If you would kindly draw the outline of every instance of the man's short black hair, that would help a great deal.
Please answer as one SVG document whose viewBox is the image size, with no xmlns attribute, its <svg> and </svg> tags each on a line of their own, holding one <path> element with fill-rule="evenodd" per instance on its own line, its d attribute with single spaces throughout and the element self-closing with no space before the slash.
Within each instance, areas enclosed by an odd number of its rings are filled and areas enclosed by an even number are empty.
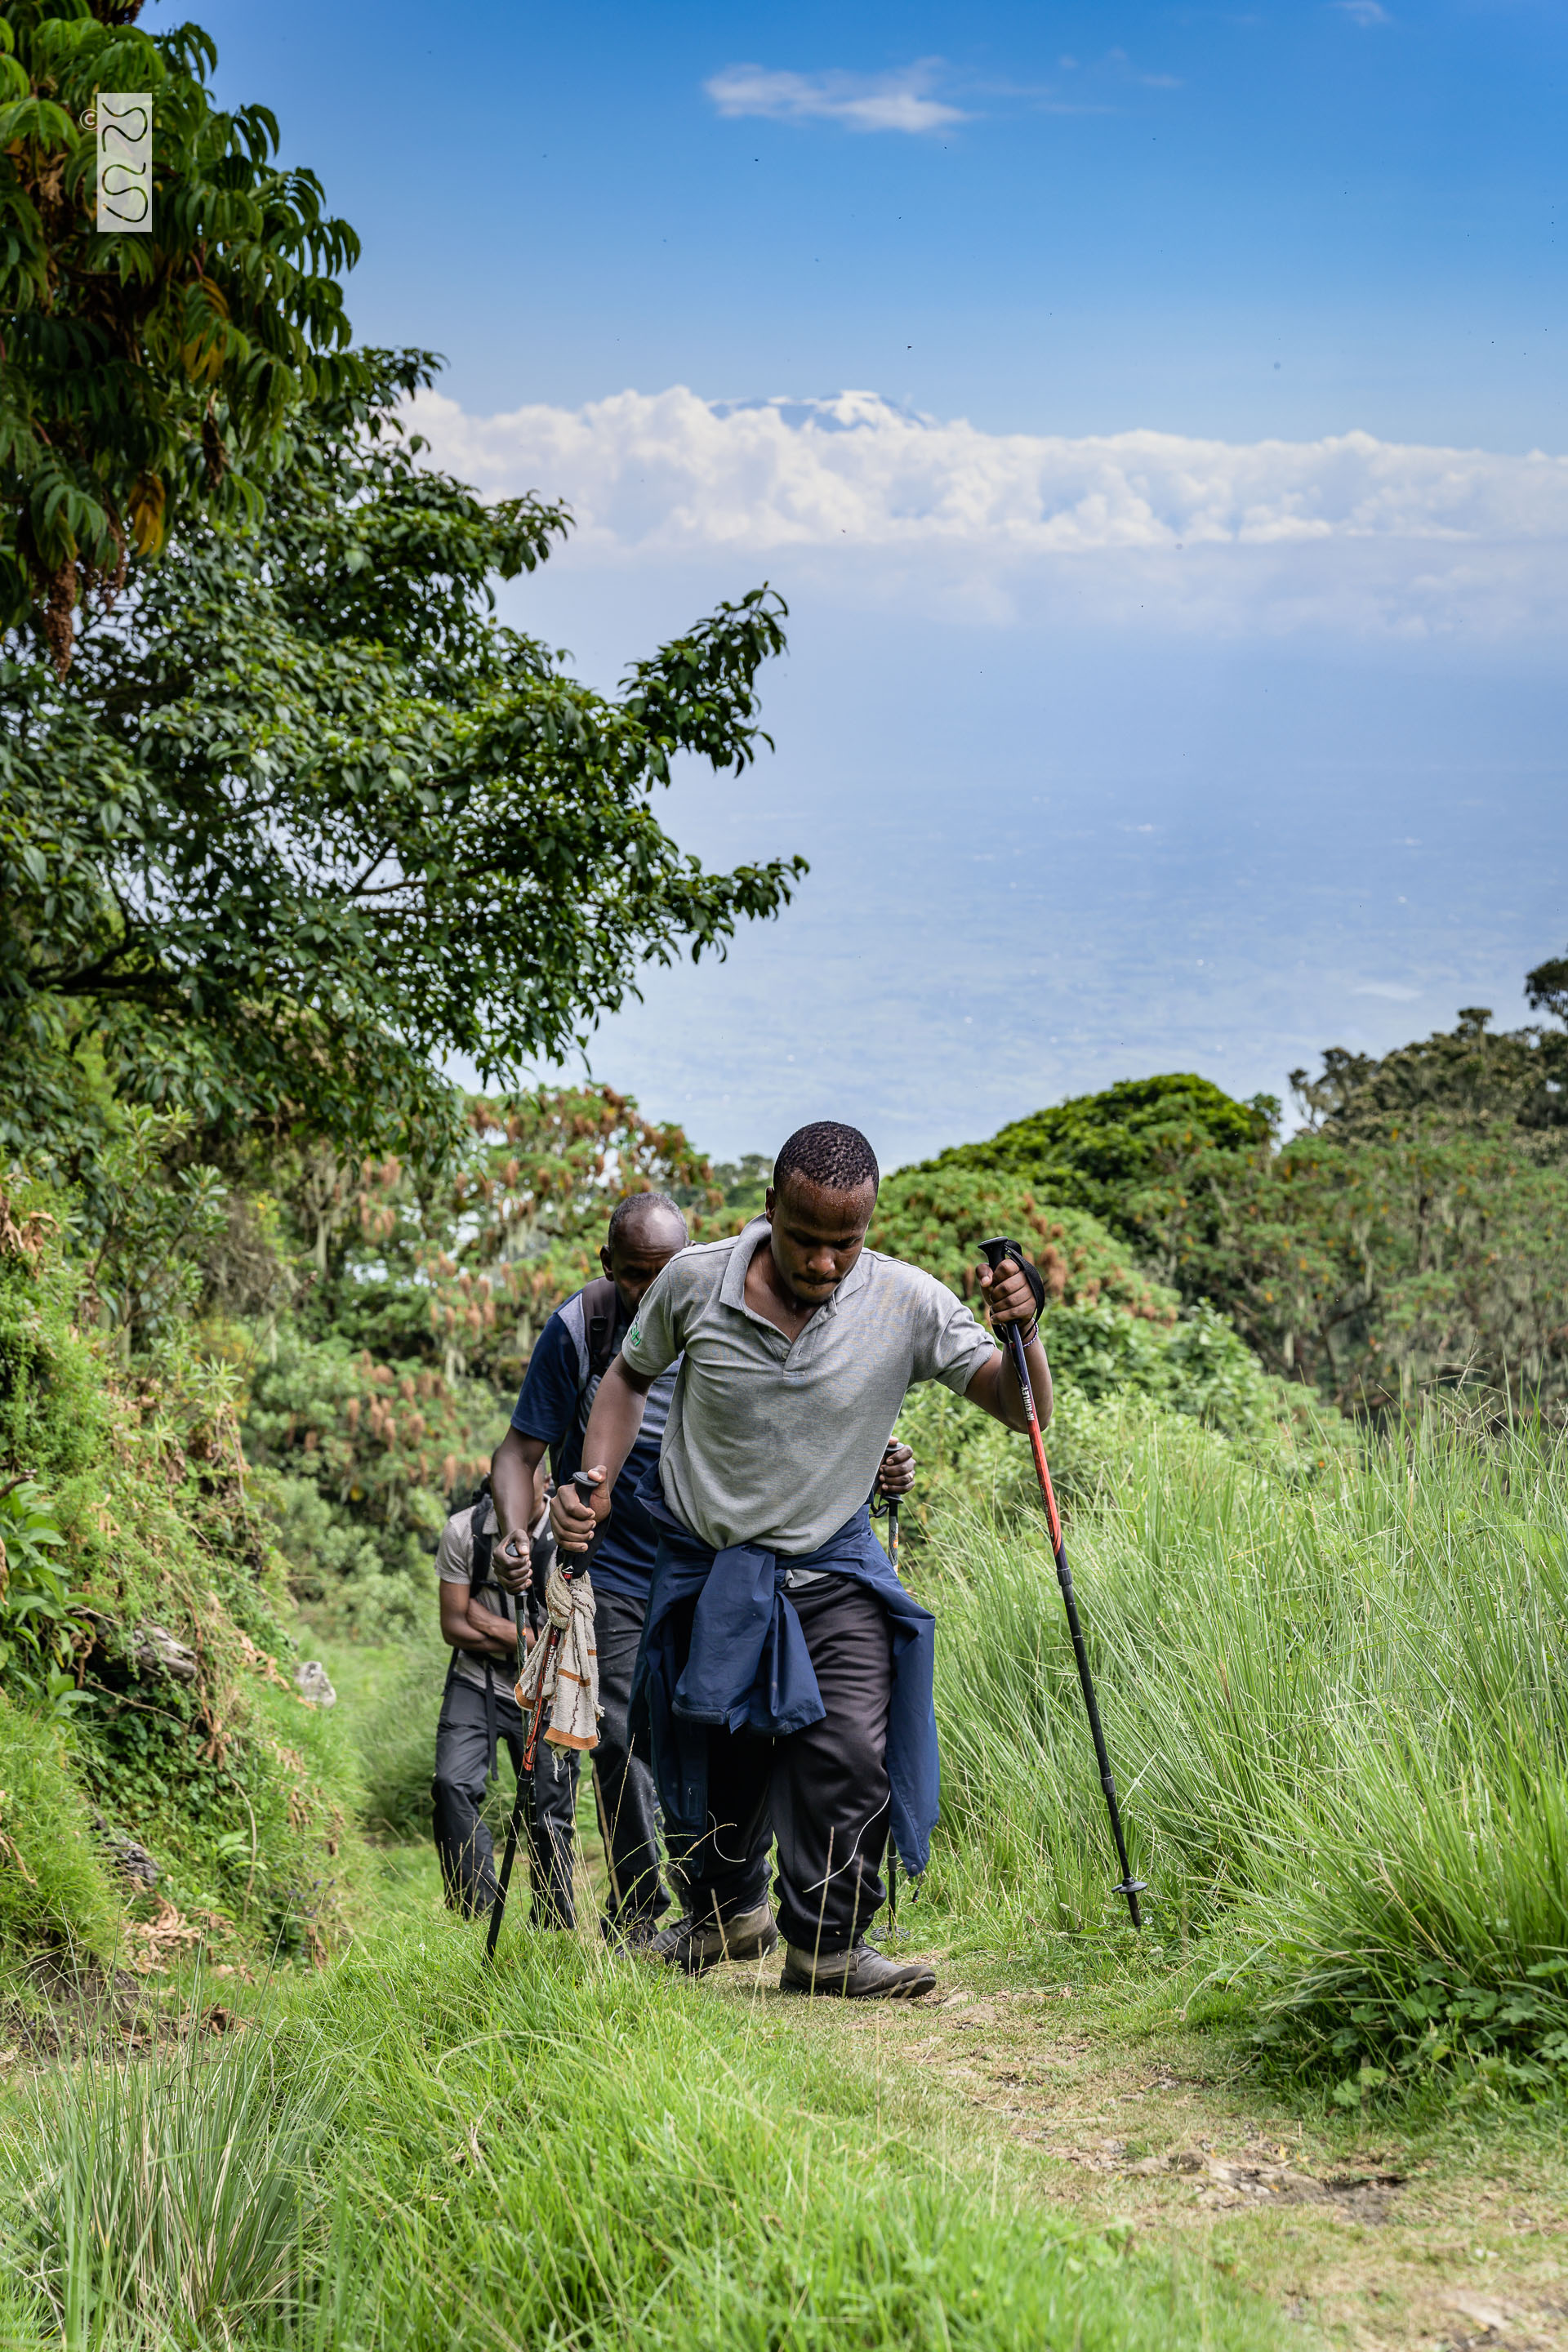
<svg viewBox="0 0 1568 2352">
<path fill-rule="evenodd" d="M 630 1228 L 635 1228 L 644 1217 L 658 1212 L 667 1213 L 680 1228 L 683 1247 L 689 1237 L 684 1215 L 676 1202 L 668 1194 L 649 1191 L 630 1193 L 618 1202 L 610 1217 L 606 1246 L 613 1251 L 617 1238 L 631 1239 Z"/>
<path fill-rule="evenodd" d="M 833 1121 L 817 1121 L 799 1129 L 787 1139 L 775 1160 L 772 1181 L 776 1192 L 792 1173 L 824 1189 L 837 1192 L 857 1192 L 868 1181 L 876 1190 L 879 1185 L 879 1171 L 873 1150 L 863 1133 L 852 1127 Z"/>
</svg>

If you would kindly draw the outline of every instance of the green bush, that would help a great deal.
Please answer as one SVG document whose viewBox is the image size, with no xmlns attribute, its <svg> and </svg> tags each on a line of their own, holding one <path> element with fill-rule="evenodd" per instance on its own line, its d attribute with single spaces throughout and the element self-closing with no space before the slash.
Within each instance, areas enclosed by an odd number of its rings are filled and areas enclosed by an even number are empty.
<svg viewBox="0 0 1568 2352">
<path fill-rule="evenodd" d="M 266 1475 L 261 1485 L 296 1594 L 323 1630 L 373 1642 L 408 1629 L 418 1618 L 428 1560 L 455 1490 L 472 1491 L 507 1423 L 507 1408 L 485 1382 L 447 1376 L 421 1360 L 381 1363 L 336 1337 L 313 1341 L 287 1326 L 252 1370 L 242 1422 L 247 1455 Z"/>
<path fill-rule="evenodd" d="M 1176 1316 L 1176 1295 L 1153 1284 L 1099 1221 L 1079 1207 L 1063 1207 L 1023 1176 L 941 1165 L 900 1171 L 883 1183 L 867 1239 L 871 1246 L 924 1267 L 967 1300 L 977 1300 L 981 1240 L 1003 1232 L 1018 1240 L 1029 1260 L 1039 1267 L 1050 1304 L 1089 1307 L 1111 1305 L 1128 1315 L 1168 1325 Z"/>
<path fill-rule="evenodd" d="M 69 1714 L 69 1745 L 52 1753 L 115 1832 L 141 1839 L 162 1867 L 161 1894 L 265 1949 L 322 1955 L 345 1927 L 356 1879 L 357 1774 L 347 1736 L 303 1702 L 289 1679 L 289 1598 L 247 1490 L 235 1414 L 234 1370 L 183 1326 L 155 1353 L 126 1358 L 123 1324 L 95 1327 L 86 1310 L 82 1275 L 64 1258 L 65 1206 L 42 1207 L 47 1194 L 16 1192 L 0 1202 L 0 1531 L 16 1551 L 14 1593 L 0 1595 L 0 1677 L 13 1726 L 41 1706 Z M 5 1828 L 19 1852 L 59 1844 L 74 1869 L 79 1841 L 56 1838 L 54 1769 L 17 1776 Z M 13 1895 L 15 1937 L 56 1931 L 24 1882 Z M 104 1918 L 119 1907 L 99 1873 L 109 1911 L 62 1895 L 63 1916 Z M 170 1674 L 149 1642 L 153 1628 L 189 1669 Z"/>
<path fill-rule="evenodd" d="M 0 1692 L 0 1942 L 13 1960 L 20 1953 L 66 1946 L 84 1954 L 108 1956 L 121 1907 L 92 1832 L 90 1810 L 73 1774 L 61 1727 L 15 1705 Z"/>
<path fill-rule="evenodd" d="M 950 1163 L 900 1173 L 884 1184 L 868 1237 L 872 1245 L 926 1267 L 961 1296 L 978 1304 L 979 1242 L 1000 1232 L 1016 1238 L 1041 1276 L 1047 1299 L 1041 1329 L 1058 1391 L 1057 1424 L 1050 1443 L 1068 1489 L 1082 1482 L 1072 1458 L 1093 1442 L 1082 1408 L 1124 1393 L 1144 1397 L 1237 1437 L 1300 1450 L 1304 1443 L 1346 1442 L 1336 1414 L 1264 1370 L 1226 1320 L 1204 1303 L 1183 1312 L 1175 1294 L 1149 1280 L 1120 1243 L 1087 1212 L 1050 1204 L 1022 1177 Z M 1019 1488 L 1017 1450 L 977 1429 L 952 1425 L 950 1407 L 916 1391 L 900 1421 L 900 1434 L 921 1450 L 940 1487 L 961 1462 L 963 1480 L 1000 1497 Z M 980 1417 L 961 1407 L 967 1423 Z"/>
<path fill-rule="evenodd" d="M 912 1174 L 942 1174 L 952 1171 L 1005 1175 L 1029 1182 L 1057 1200 L 1088 1211 L 1136 1244 L 1137 1223 L 1129 1211 L 1149 1181 L 1205 1148 L 1240 1155 L 1268 1143 L 1279 1107 L 1270 1097 L 1240 1103 L 1196 1074 L 1170 1074 L 1119 1083 L 1096 1094 L 1072 1097 L 1009 1124 L 985 1141 L 952 1147 Z"/>
</svg>

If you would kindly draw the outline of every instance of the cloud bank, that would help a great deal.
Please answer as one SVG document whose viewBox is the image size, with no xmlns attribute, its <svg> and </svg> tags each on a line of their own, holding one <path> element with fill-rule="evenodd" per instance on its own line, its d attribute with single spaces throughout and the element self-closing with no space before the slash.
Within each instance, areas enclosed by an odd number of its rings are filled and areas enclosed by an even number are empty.
<svg viewBox="0 0 1568 2352">
<path fill-rule="evenodd" d="M 792 122 L 826 120 L 853 131 L 924 133 L 970 119 L 962 110 L 927 95 L 937 61 L 924 59 L 900 70 L 881 76 L 859 77 L 834 70 L 813 75 L 742 64 L 727 67 L 706 81 L 705 89 L 720 115 L 731 118 L 752 117 Z"/>
<path fill-rule="evenodd" d="M 1142 430 L 1096 437 L 987 433 L 963 420 L 937 422 L 862 392 L 821 401 L 709 402 L 679 387 L 652 395 L 629 391 L 574 410 L 538 405 L 477 418 L 438 392 L 421 395 L 412 412 L 437 462 L 494 496 L 535 488 L 574 504 L 577 559 L 626 564 L 728 551 L 752 553 L 784 577 L 784 558 L 808 564 L 815 580 L 834 577 L 1003 620 L 1042 597 L 1076 599 L 1102 617 L 1161 614 L 1173 622 L 1243 628 L 1323 625 L 1420 634 L 1468 627 L 1493 632 L 1560 626 L 1568 611 L 1568 458 L 1398 445 L 1356 431 L 1308 442 L 1228 443 Z"/>
</svg>

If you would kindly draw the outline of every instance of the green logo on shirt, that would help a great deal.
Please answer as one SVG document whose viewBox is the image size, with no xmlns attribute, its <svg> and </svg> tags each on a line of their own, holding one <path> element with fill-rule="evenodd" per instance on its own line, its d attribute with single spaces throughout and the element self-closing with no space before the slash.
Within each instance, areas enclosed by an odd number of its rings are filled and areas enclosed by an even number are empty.
<svg viewBox="0 0 1568 2352">
<path fill-rule="evenodd" d="M 640 1345 L 640 1321 L 634 1320 L 628 1332 L 626 1346 L 634 1349 Z"/>
</svg>

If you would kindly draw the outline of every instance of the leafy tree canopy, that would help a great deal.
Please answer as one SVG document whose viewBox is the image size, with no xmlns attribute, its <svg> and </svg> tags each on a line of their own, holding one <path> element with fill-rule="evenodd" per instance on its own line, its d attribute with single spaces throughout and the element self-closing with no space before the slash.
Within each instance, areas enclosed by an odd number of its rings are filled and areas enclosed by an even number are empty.
<svg viewBox="0 0 1568 2352">
<path fill-rule="evenodd" d="M 1509 1134 L 1531 1159 L 1560 1160 L 1568 1149 L 1568 1037 L 1562 1029 L 1532 1024 L 1504 1034 L 1491 1031 L 1489 1008 L 1462 1009 L 1457 1026 L 1375 1058 L 1330 1047 L 1316 1078 L 1299 1069 L 1289 1076 L 1310 1130 L 1342 1143 L 1385 1140 L 1417 1132 L 1427 1140 Z M 1531 1005 L 1568 1017 L 1568 961 L 1541 966 L 1526 982 Z"/>
<path fill-rule="evenodd" d="M 277 168 L 278 124 L 264 107 L 216 110 L 205 84 L 216 49 L 197 26 L 153 36 L 135 26 L 141 0 L 7 0 L 0 19 L 0 289 L 5 350 L 0 377 L 0 626 L 36 621 L 61 675 L 69 667 L 78 600 L 95 588 L 110 599 L 124 584 L 129 556 L 153 553 L 194 516 L 254 516 L 287 419 L 299 399 L 359 381 L 336 277 L 359 253 L 353 232 L 323 211 L 321 186 L 310 172 Z M 96 218 L 96 132 L 89 119 L 98 89 L 150 91 L 153 109 L 154 187 L 151 234 L 99 234 Z"/>
<path fill-rule="evenodd" d="M 316 395 L 293 419 L 258 524 L 221 530 L 197 520 L 158 562 L 134 569 L 122 611 L 85 626 L 69 678 L 16 658 L 0 672 L 0 991 L 5 1002 L 1 1141 L 19 1150 L 72 1132 L 81 1098 L 70 1050 L 90 1037 L 118 1095 L 190 1108 L 208 1126 L 236 1131 L 258 1119 L 301 1127 L 347 1148 L 385 1148 L 447 1129 L 451 1100 L 436 1066 L 461 1053 L 490 1080 L 584 1042 L 597 1013 L 624 1001 L 643 962 L 722 948 L 740 920 L 778 912 L 805 863 L 796 858 L 710 874 L 660 827 L 651 802 L 680 751 L 741 772 L 761 739 L 754 683 L 761 662 L 784 646 L 782 601 L 757 589 L 633 667 L 616 697 L 593 694 L 545 646 L 493 618 L 489 581 L 533 568 L 568 527 L 565 512 L 530 498 L 488 504 L 427 467 L 390 412 L 432 373 L 428 354 L 363 353 L 363 385 Z"/>
<path fill-rule="evenodd" d="M 981 1239 L 1005 1231 L 1018 1239 L 1026 1256 L 1039 1269 L 1050 1306 L 1112 1307 L 1125 1314 L 1165 1326 L 1175 1320 L 1176 1299 L 1152 1283 L 1093 1216 L 1079 1209 L 1056 1207 L 1022 1177 L 950 1163 L 931 1169 L 902 1171 L 883 1181 L 868 1236 L 870 1245 L 931 1271 L 965 1299 L 976 1299 Z"/>
<path fill-rule="evenodd" d="M 987 1141 L 951 1148 L 922 1166 L 924 1171 L 963 1169 L 1025 1176 L 1052 1201 L 1088 1209 L 1113 1230 L 1131 1237 L 1138 1229 L 1129 1212 L 1131 1200 L 1154 1171 L 1205 1148 L 1244 1151 L 1267 1143 L 1278 1118 L 1279 1106 L 1271 1097 L 1238 1103 L 1212 1083 L 1193 1074 L 1172 1074 L 1129 1081 L 1042 1109 L 1005 1127 Z"/>
<path fill-rule="evenodd" d="M 1431 1386 L 1467 1381 L 1552 1400 L 1568 1390 L 1568 1031 L 1549 1022 L 1498 1034 L 1485 1009 L 1470 1008 L 1453 1029 L 1375 1057 L 1329 1048 L 1319 1076 L 1290 1074 L 1309 1127 L 1280 1149 L 1276 1142 L 1277 1107 L 1268 1097 L 1240 1105 L 1202 1079 L 1176 1075 L 1125 1084 L 1055 1107 L 892 1181 L 879 1208 L 884 1219 L 901 1194 L 894 1248 L 957 1274 L 985 1218 L 983 1201 L 938 1198 L 942 1182 L 1025 1181 L 1044 1199 L 1088 1207 L 1157 1280 L 1224 1312 L 1270 1371 L 1307 1384 L 1341 1408 L 1384 1410 Z M 1525 981 L 1531 1007 L 1568 1023 L 1568 957 L 1541 964 Z"/>
<path fill-rule="evenodd" d="M 1531 1163 L 1510 1140 L 1474 1135 L 1433 1141 L 1411 1133 L 1372 1143 L 1334 1143 L 1327 1135 L 1298 1137 L 1279 1156 L 1204 1153 L 1148 1205 L 1183 1291 L 1220 1306 L 1269 1369 L 1309 1381 L 1342 1407 L 1375 1409 L 1407 1402 L 1418 1389 L 1463 1381 L 1556 1398 L 1568 1383 L 1568 1181 L 1561 1167 Z"/>
</svg>

